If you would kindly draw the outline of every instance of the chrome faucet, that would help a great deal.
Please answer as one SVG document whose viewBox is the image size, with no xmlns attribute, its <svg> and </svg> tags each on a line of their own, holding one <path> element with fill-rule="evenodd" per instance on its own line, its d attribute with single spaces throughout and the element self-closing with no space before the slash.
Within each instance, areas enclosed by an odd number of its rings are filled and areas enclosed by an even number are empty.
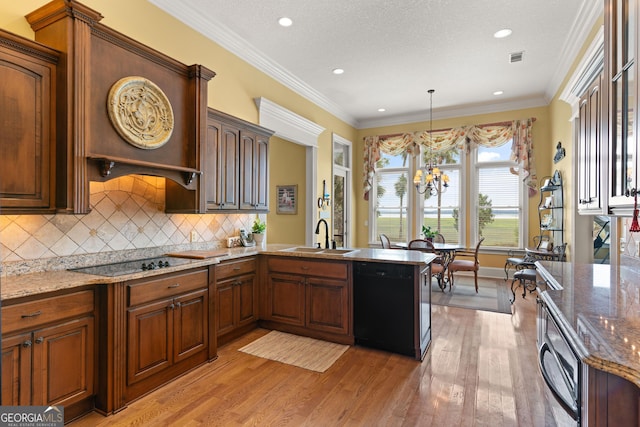
<svg viewBox="0 0 640 427">
<path fill-rule="evenodd" d="M 328 229 L 328 225 L 325 219 L 320 219 L 317 224 L 317 226 L 315 232 L 316 235 L 319 235 L 320 231 L 320 224 L 324 222 L 325 228 L 325 248 L 329 248 L 329 240 Z"/>
</svg>

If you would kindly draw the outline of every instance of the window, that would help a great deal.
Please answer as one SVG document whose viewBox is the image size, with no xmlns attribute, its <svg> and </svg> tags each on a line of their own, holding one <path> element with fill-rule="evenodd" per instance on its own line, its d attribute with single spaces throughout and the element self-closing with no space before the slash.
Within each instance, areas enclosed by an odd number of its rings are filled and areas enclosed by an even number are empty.
<svg viewBox="0 0 640 427">
<path fill-rule="evenodd" d="M 461 235 L 465 228 L 463 223 L 461 228 L 457 220 L 460 215 L 460 198 L 463 188 L 461 180 L 461 161 L 460 150 L 456 148 L 452 148 L 442 153 L 431 153 L 425 150 L 422 155 L 422 164 L 428 163 L 429 157 L 433 155 L 438 163 L 438 167 L 441 171 L 449 176 L 449 182 L 448 187 L 444 187 L 440 184 L 441 190 L 445 190 L 437 194 L 433 195 L 427 192 L 423 195 L 419 195 L 419 200 L 423 200 L 422 213 L 422 224 L 429 227 L 433 230 L 438 230 L 444 237 L 446 242 L 453 243 L 458 243 L 462 241 Z M 421 228 L 417 233 L 418 237 L 421 232 Z M 464 218 L 464 214 L 460 217 Z"/>
<path fill-rule="evenodd" d="M 526 236 L 525 230 L 526 224 L 526 200 L 524 188 L 520 175 L 511 173 L 512 169 L 517 170 L 517 164 L 509 159 L 511 151 L 511 141 L 498 147 L 487 147 L 479 146 L 473 150 L 471 155 L 473 164 L 471 169 L 475 171 L 473 176 L 471 198 L 472 207 L 470 211 L 472 239 L 476 236 L 486 237 L 482 247 L 507 248 L 523 247 L 523 236 Z"/>
<path fill-rule="evenodd" d="M 370 219 L 372 233 L 371 240 L 376 241 L 380 233 L 386 234 L 392 242 L 406 242 L 408 234 L 408 197 L 408 182 L 412 179 L 409 178 L 408 157 L 404 154 L 393 156 L 381 152 L 381 157 L 376 166 L 376 175 L 372 190 L 373 202 L 369 205 L 374 208 Z"/>
</svg>

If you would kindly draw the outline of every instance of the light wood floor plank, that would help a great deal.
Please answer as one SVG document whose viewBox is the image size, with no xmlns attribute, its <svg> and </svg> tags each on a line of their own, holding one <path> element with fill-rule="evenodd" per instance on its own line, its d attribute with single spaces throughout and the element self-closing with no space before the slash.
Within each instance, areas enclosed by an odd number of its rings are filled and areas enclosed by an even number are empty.
<svg viewBox="0 0 640 427">
<path fill-rule="evenodd" d="M 437 306 L 433 307 L 433 342 L 422 364 L 408 357 L 362 347 L 352 347 L 326 372 L 318 373 L 252 356 L 238 351 L 241 347 L 266 334 L 266 330 L 255 330 L 219 349 L 219 359 L 191 372 L 133 403 L 129 407 L 110 417 L 92 414 L 71 424 L 73 427 L 98 426 L 304 426 L 556 426 L 551 413 L 562 409 L 547 393 L 537 367 L 535 340 L 535 295 L 528 295 L 526 299 L 517 298 L 513 315 Z"/>
</svg>

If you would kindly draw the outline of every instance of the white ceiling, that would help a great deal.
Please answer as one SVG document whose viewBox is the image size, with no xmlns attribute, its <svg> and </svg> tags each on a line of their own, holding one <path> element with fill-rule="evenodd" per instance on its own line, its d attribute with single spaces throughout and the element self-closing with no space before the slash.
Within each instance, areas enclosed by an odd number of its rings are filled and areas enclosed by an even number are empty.
<svg viewBox="0 0 640 427">
<path fill-rule="evenodd" d="M 603 0 L 278 0 L 148 0 L 154 4 L 341 119 L 358 128 L 363 128 L 428 120 L 429 102 L 428 89 L 435 89 L 433 100 L 433 118 L 462 116 L 546 105 L 554 95 L 603 9 Z M 503 28 L 511 28 L 514 34 L 504 39 L 495 39 L 492 34 Z M 509 64 L 509 54 L 524 51 L 523 62 Z M 278 25 L 277 20 L 284 16 L 290 17 L 294 24 L 286 29 Z M 332 74 L 333 68 L 344 68 L 342 76 Z M 492 95 L 497 89 L 505 92 L 500 96 Z"/>
</svg>

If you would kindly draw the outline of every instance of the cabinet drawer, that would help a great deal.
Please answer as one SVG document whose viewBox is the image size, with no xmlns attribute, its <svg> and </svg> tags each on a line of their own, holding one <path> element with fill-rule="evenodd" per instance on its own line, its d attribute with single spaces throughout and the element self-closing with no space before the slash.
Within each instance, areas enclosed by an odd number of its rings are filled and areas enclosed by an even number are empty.
<svg viewBox="0 0 640 427">
<path fill-rule="evenodd" d="M 195 271 L 180 272 L 147 279 L 141 279 L 127 283 L 127 290 L 129 298 L 129 306 L 133 306 L 148 302 L 181 294 L 208 286 L 208 275 L 207 270 L 199 270 Z"/>
<path fill-rule="evenodd" d="M 306 259 L 293 259 L 290 257 L 272 257 L 268 259 L 268 267 L 270 271 L 275 271 L 287 273 L 307 275 L 339 279 L 347 279 L 348 275 L 348 267 L 346 262 L 340 262 L 318 261 Z"/>
<path fill-rule="evenodd" d="M 234 261 L 223 262 L 215 267 L 216 280 L 221 280 L 226 278 L 240 275 L 255 272 L 256 268 L 256 261 L 255 257 L 250 259 L 245 259 Z"/>
<path fill-rule="evenodd" d="M 29 328 L 32 329 L 41 325 L 66 319 L 79 316 L 83 314 L 90 313 L 94 310 L 94 292 L 91 290 L 87 290 L 53 297 L 47 297 L 34 301 L 7 306 L 2 307 L 2 334 Z"/>
</svg>

